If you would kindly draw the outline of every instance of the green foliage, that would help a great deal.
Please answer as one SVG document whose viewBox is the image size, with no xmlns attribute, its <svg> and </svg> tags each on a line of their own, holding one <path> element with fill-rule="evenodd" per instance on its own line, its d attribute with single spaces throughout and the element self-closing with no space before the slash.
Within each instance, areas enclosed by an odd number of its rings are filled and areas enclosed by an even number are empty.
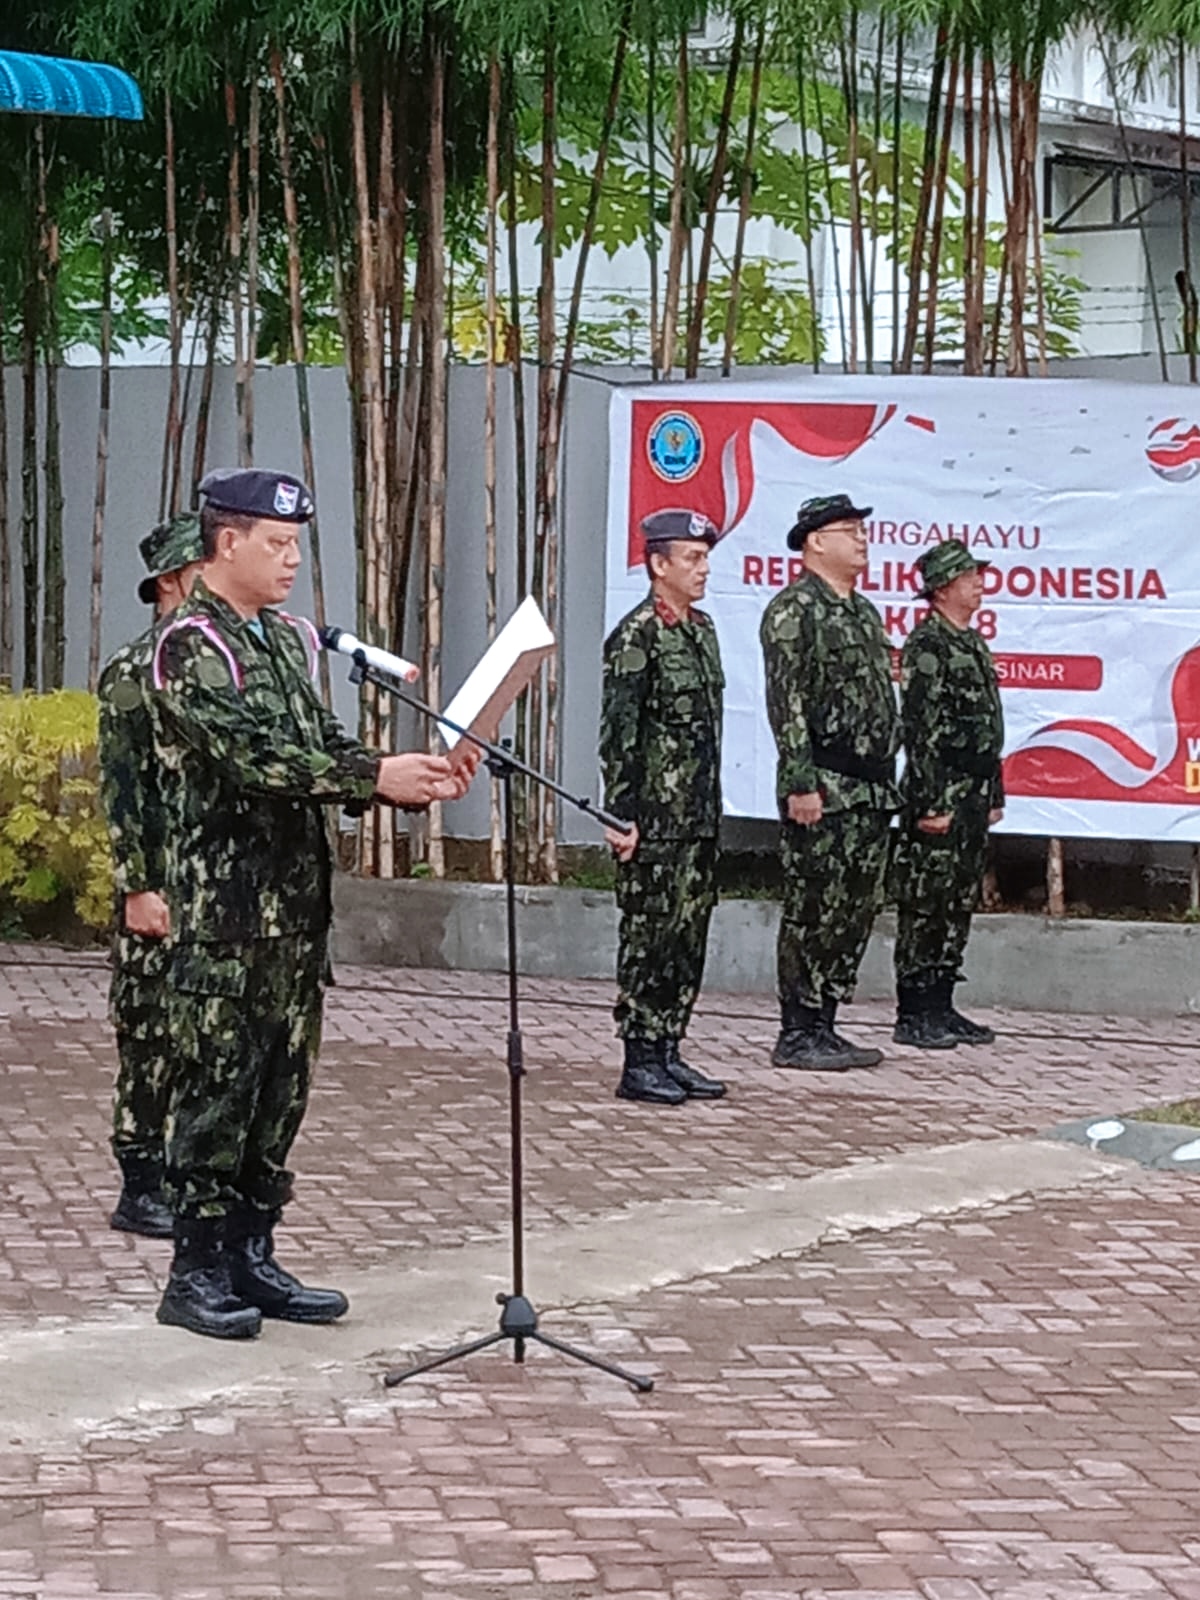
<svg viewBox="0 0 1200 1600">
<path fill-rule="evenodd" d="M 814 326 L 813 308 L 796 268 L 792 273 L 764 257 L 744 260 L 739 283 L 734 351 L 736 361 L 742 365 L 769 364 L 810 364 L 821 351 L 820 325 Z M 733 289 L 731 274 L 711 281 L 705 308 L 705 334 L 713 349 L 723 348 L 728 308 Z"/>
<path fill-rule="evenodd" d="M 110 922 L 113 896 L 112 871 L 107 833 L 98 809 L 97 706 L 94 696 L 78 691 L 61 691 L 44 695 L 0 695 L 0 919 L 13 922 L 36 907 L 69 906 L 84 923 L 100 929 Z"/>
</svg>

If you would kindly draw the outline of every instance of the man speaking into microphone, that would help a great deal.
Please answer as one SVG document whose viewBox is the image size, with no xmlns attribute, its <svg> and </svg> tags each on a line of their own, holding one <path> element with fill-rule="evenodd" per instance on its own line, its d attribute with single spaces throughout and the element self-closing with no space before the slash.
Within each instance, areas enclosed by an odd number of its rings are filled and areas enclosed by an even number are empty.
<svg viewBox="0 0 1200 1600">
<path fill-rule="evenodd" d="M 286 1161 L 304 1115 L 327 978 L 332 866 L 322 806 L 380 801 L 413 809 L 464 794 L 479 760 L 467 751 L 457 765 L 424 753 L 379 756 L 348 735 L 322 703 L 313 684 L 317 637 L 312 625 L 281 610 L 301 564 L 300 531 L 314 511 L 308 488 L 288 474 L 249 469 L 210 473 L 200 485 L 203 564 L 191 596 L 159 631 L 153 659 L 151 711 L 168 821 L 166 889 L 174 932 L 168 1007 L 177 1068 L 168 1116 L 164 1187 L 174 1213 L 175 1255 L 157 1319 L 223 1339 L 255 1336 L 264 1316 L 309 1323 L 331 1322 L 348 1309 L 340 1291 L 308 1288 L 275 1261 L 273 1231 L 293 1187 Z"/>
</svg>

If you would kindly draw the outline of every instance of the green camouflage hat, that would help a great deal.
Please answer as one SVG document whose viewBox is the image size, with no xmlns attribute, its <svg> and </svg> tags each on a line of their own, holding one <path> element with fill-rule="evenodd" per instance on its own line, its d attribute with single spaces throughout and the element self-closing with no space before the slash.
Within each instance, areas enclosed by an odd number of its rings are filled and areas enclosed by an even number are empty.
<svg viewBox="0 0 1200 1600">
<path fill-rule="evenodd" d="M 849 496 L 842 494 L 807 499 L 801 506 L 797 514 L 797 519 L 787 535 L 787 546 L 793 550 L 801 550 L 809 534 L 836 522 L 843 521 L 865 521 L 871 516 L 873 508 L 856 506 Z"/>
<path fill-rule="evenodd" d="M 148 573 L 138 586 L 138 596 L 146 605 L 155 603 L 157 578 L 176 572 L 203 559 L 199 517 L 192 513 L 178 515 L 167 522 L 158 525 L 140 541 L 139 550 Z"/>
<path fill-rule="evenodd" d="M 951 539 L 943 542 L 926 551 L 915 563 L 924 583 L 920 598 L 929 599 L 938 590 L 962 575 L 982 570 L 991 565 L 991 561 L 975 559 L 960 540 Z"/>
</svg>

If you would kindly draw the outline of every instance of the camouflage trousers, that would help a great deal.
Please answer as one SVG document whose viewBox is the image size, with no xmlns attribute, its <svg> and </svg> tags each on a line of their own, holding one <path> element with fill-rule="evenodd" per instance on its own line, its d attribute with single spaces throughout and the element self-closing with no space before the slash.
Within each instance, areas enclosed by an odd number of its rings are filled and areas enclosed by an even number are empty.
<svg viewBox="0 0 1200 1600">
<path fill-rule="evenodd" d="M 113 950 L 113 972 L 109 998 L 109 1018 L 116 1034 L 118 1069 L 113 1106 L 112 1149 L 121 1164 L 161 1166 L 169 1090 L 168 1069 L 172 1051 L 168 1029 L 166 975 L 170 951 L 162 940 L 123 933 L 117 935 Z"/>
<path fill-rule="evenodd" d="M 841 1003 L 852 996 L 872 925 L 883 903 L 889 847 L 891 814 L 884 810 L 857 808 L 827 814 L 817 825 L 803 827 L 785 821 L 782 830 L 783 899 L 777 949 L 778 988 L 781 1005 L 795 1004 L 817 1009 L 826 998 Z"/>
<path fill-rule="evenodd" d="M 640 843 L 633 862 L 617 864 L 616 898 L 621 917 L 617 966 L 618 997 L 613 1013 L 621 1038 L 680 1039 L 685 1034 L 703 976 L 709 923 L 716 900 L 717 839 L 704 839 Z"/>
<path fill-rule="evenodd" d="M 324 985 L 327 975 L 326 934 L 322 931 L 235 944 L 193 944 L 177 947 L 172 967 L 169 1015 L 175 1051 L 167 1125 L 165 1191 L 176 1214 L 189 1218 L 221 1216 L 243 1204 L 270 1214 L 287 1202 L 293 1177 L 285 1164 L 304 1115 L 313 1063 L 319 1047 Z"/>
<path fill-rule="evenodd" d="M 897 934 L 895 950 L 896 982 L 921 989 L 947 977 L 957 982 L 985 865 L 988 839 L 988 810 L 986 798 L 973 795 L 956 807 L 948 834 L 931 835 L 920 832 L 911 820 L 902 818 L 893 867 L 893 888 L 897 905 Z"/>
</svg>

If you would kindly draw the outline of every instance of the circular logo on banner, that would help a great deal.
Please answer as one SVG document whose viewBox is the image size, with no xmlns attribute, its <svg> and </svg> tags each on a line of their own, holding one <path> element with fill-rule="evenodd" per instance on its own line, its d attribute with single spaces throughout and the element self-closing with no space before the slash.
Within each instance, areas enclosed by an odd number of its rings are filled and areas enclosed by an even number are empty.
<svg viewBox="0 0 1200 1600">
<path fill-rule="evenodd" d="M 673 484 L 685 482 L 697 472 L 703 459 L 704 441 L 699 425 L 691 415 L 681 411 L 672 411 L 661 414 L 651 426 L 647 438 L 647 453 L 651 467 L 659 477 Z"/>
<path fill-rule="evenodd" d="M 1178 418 L 1171 418 L 1157 424 L 1151 430 L 1146 448 L 1146 454 L 1149 465 L 1158 476 L 1169 482 L 1182 482 L 1190 480 L 1200 472 L 1200 428 L 1193 422 Z"/>
</svg>

